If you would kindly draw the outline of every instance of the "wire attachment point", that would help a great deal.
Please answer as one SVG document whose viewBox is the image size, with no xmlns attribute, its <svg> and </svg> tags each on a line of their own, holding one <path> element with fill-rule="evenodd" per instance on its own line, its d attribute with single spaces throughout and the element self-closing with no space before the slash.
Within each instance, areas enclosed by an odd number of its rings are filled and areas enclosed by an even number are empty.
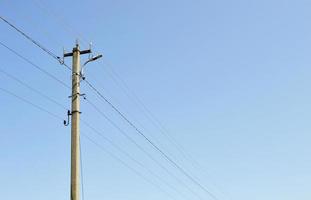
<svg viewBox="0 0 311 200">
<path fill-rule="evenodd" d="M 57 56 L 59 57 L 57 57 L 60 64 L 63 65 L 65 64 L 64 59 L 64 55 L 66 51 L 64 47 L 63 50 L 63 56 L 61 57 Z"/>
</svg>

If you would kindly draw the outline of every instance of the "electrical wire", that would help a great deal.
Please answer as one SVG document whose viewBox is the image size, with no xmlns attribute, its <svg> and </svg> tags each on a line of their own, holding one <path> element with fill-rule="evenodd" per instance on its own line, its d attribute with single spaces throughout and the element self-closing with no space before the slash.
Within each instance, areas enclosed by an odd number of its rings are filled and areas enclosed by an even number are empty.
<svg viewBox="0 0 311 200">
<path fill-rule="evenodd" d="M 9 50 L 13 53 L 27 62 L 38 69 L 45 74 L 49 76 L 55 80 L 59 82 L 63 85 L 68 88 L 70 88 L 67 84 L 58 79 L 54 76 L 52 75 L 48 72 L 39 66 L 35 64 L 28 59 L 26 58 L 9 47 L 1 42 L 0 43 L 0 44 Z M 9 73 L 3 73 L 6 74 L 8 76 L 21 84 L 22 84 L 29 89 L 35 92 L 41 96 L 48 99 L 52 102 L 55 103 L 63 108 L 65 108 L 65 107 L 61 105 L 57 102 L 56 102 L 42 93 L 33 88 L 27 84 L 19 80 L 15 77 L 11 75 L 7 74 Z"/>
<path fill-rule="evenodd" d="M 158 129 L 161 134 L 177 149 L 179 153 L 183 158 L 186 161 L 190 163 L 194 170 L 198 170 L 202 172 L 210 179 L 211 179 L 210 174 L 205 168 L 203 168 L 201 164 L 188 153 L 187 152 L 183 146 L 172 136 L 163 124 L 151 111 L 146 105 L 137 95 L 120 76 L 113 68 L 109 63 L 105 62 L 105 69 L 109 69 L 104 72 L 108 72 L 110 76 L 109 76 L 112 80 L 124 93 L 129 99 L 133 101 L 142 113 L 152 124 L 156 129 Z M 211 182 L 216 188 L 220 188 L 215 182 L 211 181 Z M 193 175 L 192 175 L 195 179 L 199 180 L 199 178 Z M 223 191 L 219 191 L 225 195 L 226 195 Z M 143 126 L 138 123 L 138 124 L 144 128 Z"/>
<path fill-rule="evenodd" d="M 150 159 L 156 164 L 169 175 L 182 185 L 190 192 L 197 197 L 197 198 L 202 199 L 199 195 L 186 184 L 179 178 L 168 170 L 165 166 L 156 160 L 154 156 L 153 156 L 149 153 L 140 145 L 133 139 L 124 131 L 115 123 L 109 118 L 94 104 L 87 99 L 84 99 L 101 115 L 118 130 L 124 137 L 132 143 L 142 152 Z"/>
<path fill-rule="evenodd" d="M 91 126 L 86 122 L 81 119 L 82 122 L 87 126 L 94 132 L 98 134 L 111 144 L 121 152 L 131 159 L 133 161 L 140 166 L 145 168 L 150 173 L 156 177 L 167 185 L 168 185 L 172 188 L 175 188 L 174 187 L 166 182 L 161 177 L 157 175 L 146 167 L 140 162 L 138 161 L 125 151 L 123 150 L 110 140 L 98 131 L 98 130 Z M 55 101 L 51 98 L 34 88 L 19 79 L 8 73 L 3 70 L 0 69 L 0 72 L 11 78 L 15 81 L 21 84 L 30 90 L 33 91 L 41 96 L 46 99 L 49 100 L 53 103 L 65 109 L 66 109 L 66 107 L 59 103 Z M 40 110 L 45 112 L 54 117 L 57 117 L 58 119 L 62 119 L 55 114 L 25 99 L 3 88 L 0 88 L 3 92 L 7 93 L 35 107 Z M 81 146 L 81 142 L 80 144 L 80 156 L 81 176 L 81 183 L 82 195 L 82 199 L 84 199 L 84 185 L 83 164 Z"/>
<path fill-rule="evenodd" d="M 193 157 L 188 154 L 186 154 L 183 147 L 178 143 L 176 141 L 173 137 L 169 135 L 162 124 L 154 115 L 136 95 L 129 88 L 121 78 L 119 78 L 126 87 L 128 91 L 130 91 L 135 98 L 138 103 L 140 104 L 150 117 L 148 117 L 154 126 L 158 127 L 160 131 L 160 133 L 164 135 L 178 150 L 185 159 L 189 161 L 190 159 L 190 163 L 194 166 L 194 164 L 199 165 L 198 162 L 193 159 Z M 11 23 L 6 20 L 2 17 L 0 18 L 31 41 L 36 45 L 56 59 L 62 64 L 64 64 L 67 68 L 71 70 L 71 68 L 66 65 L 60 58 L 34 40 L 19 29 Z M 42 8 L 46 10 L 51 16 L 58 20 L 63 27 L 67 30 L 68 26 L 69 27 L 71 28 L 70 32 L 75 34 L 78 32 L 69 24 L 68 23 L 64 24 L 64 20 L 59 18 L 59 15 L 54 12 L 50 12 L 50 8 L 48 10 L 46 4 L 42 1 L 40 1 L 42 6 L 38 6 L 42 9 Z M 82 40 L 82 41 L 85 45 L 86 43 L 85 37 L 84 39 L 81 34 L 78 34 Z M 115 76 L 118 77 L 116 73 L 111 69 Z M 39 1 L 36 1 L 37 5 L 39 5 L 38 3 Z M 198 168 L 202 169 L 202 166 Z M 130 96 L 126 93 L 128 97 Z M 43 7 L 46 6 L 45 8 Z"/>
<path fill-rule="evenodd" d="M 185 196 L 181 194 L 181 192 L 177 190 L 177 188 L 166 181 L 160 176 L 156 174 L 151 170 L 143 164 L 133 157 L 130 154 L 123 150 L 117 145 L 112 141 L 103 135 L 103 134 L 88 123 L 82 119 L 81 118 L 82 123 L 89 127 L 92 131 L 96 133 L 105 140 L 109 143 L 115 148 L 124 154 L 130 159 L 134 162 L 141 167 L 145 169 L 151 174 L 161 181 L 173 190 L 184 198 L 186 198 Z M 127 136 L 124 135 L 126 133 L 112 121 L 108 118 L 107 120 L 115 126 L 122 134 L 123 135 L 129 140 L 144 153 L 154 162 L 164 170 L 164 171 L 175 179 L 182 184 L 185 185 L 182 181 L 173 174 L 166 169 L 162 164 L 158 163 L 154 157 L 147 152 L 137 143 L 133 140 Z M 102 115 L 104 114 L 92 103 L 88 100 L 86 101 L 98 112 Z M 189 192 L 193 193 L 193 190 Z M 105 114 L 104 117 L 106 118 Z"/>
<path fill-rule="evenodd" d="M 117 105 L 119 106 L 119 110 L 123 110 L 123 113 L 129 118 L 139 127 L 145 132 L 150 133 L 150 138 L 155 141 L 155 143 L 160 145 L 161 147 L 165 147 L 164 143 L 159 140 L 154 133 L 138 120 L 128 109 L 128 107 L 123 105 L 119 100 L 119 99 L 112 95 L 112 93 L 107 90 L 100 80 L 93 76 L 91 78 L 94 82 L 99 83 L 98 87 L 102 88 L 106 95 L 110 97 L 111 97 L 110 101 L 114 102 L 115 107 Z M 177 157 L 169 152 L 172 157 L 176 159 Z M 111 77 L 110 75 L 109 77 Z M 143 114 L 145 114 L 144 112 Z M 148 118 L 147 119 L 148 121 Z"/>
<path fill-rule="evenodd" d="M 50 115 L 51 116 L 53 116 L 55 118 L 63 120 L 61 119 L 63 118 L 61 118 L 55 114 L 49 111 L 42 107 L 37 105 L 31 101 L 28 100 L 22 97 L 21 97 L 14 93 L 1 87 L 0 86 L 0 90 L 3 92 L 15 97 L 16 98 L 36 108 L 37 109 L 42 111 Z"/>
<path fill-rule="evenodd" d="M 125 151 L 116 144 L 111 140 L 109 138 L 105 137 L 103 133 L 89 124 L 89 123 L 81 119 L 82 123 L 87 126 L 87 127 L 98 135 L 106 141 L 120 152 L 130 159 L 132 161 L 142 168 L 143 168 L 150 174 L 155 177 L 160 181 L 173 190 L 183 198 L 187 198 L 185 196 L 181 194 L 181 192 L 177 190 L 177 188 L 165 180 L 160 176 L 147 167 L 141 162 L 136 159 L 127 152 Z"/>
<path fill-rule="evenodd" d="M 0 16 L 0 19 L 14 29 L 23 36 L 30 41 L 35 45 L 45 52 L 60 63 L 61 64 L 62 64 L 68 69 L 71 71 L 71 68 L 66 64 L 65 64 L 61 58 L 52 52 L 37 41 L 35 40 L 30 36 L 21 30 L 21 29 L 14 25 L 6 19 L 4 17 Z"/>
<path fill-rule="evenodd" d="M 88 140 L 94 144 L 99 148 L 122 164 L 124 166 L 130 170 L 138 176 L 145 180 L 145 181 L 149 183 L 155 187 L 163 193 L 164 193 L 170 197 L 172 199 L 177 200 L 173 196 L 164 190 L 158 185 L 155 182 L 151 181 L 144 176 L 144 175 L 134 168 L 129 165 L 120 158 L 116 156 L 111 152 L 106 149 L 101 145 L 95 141 L 85 134 L 82 135 L 88 139 Z"/>
<path fill-rule="evenodd" d="M 134 125 L 128 118 L 111 103 L 104 95 L 91 84 L 88 80 L 84 79 L 84 80 L 89 87 L 104 101 L 114 110 L 131 126 L 135 129 L 137 133 L 143 137 L 147 142 L 165 158 L 170 164 L 176 168 L 190 180 L 196 185 L 204 191 L 212 198 L 215 200 L 218 200 L 218 198 L 211 192 L 200 183 L 183 169 L 182 167 L 173 160 L 163 151 L 152 141 Z"/>
<path fill-rule="evenodd" d="M 128 90 L 132 95 L 136 101 L 133 101 L 139 104 L 141 104 L 140 105 L 146 113 L 145 114 L 147 117 L 155 127 L 157 127 L 161 134 L 165 136 L 176 148 L 183 157 L 186 160 L 191 163 L 192 166 L 203 171 L 205 171 L 205 169 L 189 154 L 184 150 L 183 146 L 178 143 L 168 132 L 161 122 L 146 106 L 137 96 L 118 75 L 111 67 L 109 67 L 115 77 L 117 77 L 122 83 L 125 87 L 126 89 L 120 87 L 130 99 L 132 99 L 126 90 Z M 82 41 L 81 42 L 86 45 L 86 43 L 87 43 L 85 38 L 82 34 L 77 32 L 77 30 L 68 23 L 65 23 L 65 18 L 61 17 L 60 13 L 56 13 L 56 12 L 51 10 L 50 8 L 44 1 L 40 0 L 35 0 L 36 4 L 40 9 L 44 9 L 53 19 L 57 19 L 59 23 L 67 32 L 71 34 L 78 35 Z M 113 80 L 117 83 L 116 79 L 112 76 Z"/>
<path fill-rule="evenodd" d="M 115 144 L 112 141 L 105 137 L 98 131 L 87 123 L 83 121 L 83 123 L 87 125 L 89 127 L 95 132 L 97 133 L 116 148 L 123 153 L 133 161 L 137 164 L 141 165 L 140 166 L 145 168 L 150 173 L 159 179 L 167 185 L 172 188 L 178 193 L 179 193 L 176 188 L 169 184 L 170 183 L 165 182 L 165 180 L 161 179 L 161 177 L 157 175 L 147 168 L 141 163 L 132 157 L 125 151 L 123 150 Z M 60 103 L 56 101 L 48 96 L 44 94 L 38 90 L 32 87 L 28 84 L 22 81 L 18 78 L 12 75 L 0 68 L 0 72 L 7 76 L 8 77 L 22 85 L 32 91 L 38 94 L 42 97 L 59 106 L 59 107 L 64 109 L 67 110 L 67 108 Z M 81 157 L 80 158 L 81 172 L 81 176 L 82 196 L 84 200 L 84 195 L 83 176 L 83 167 L 82 158 L 81 145 L 80 147 L 80 153 Z"/>
<path fill-rule="evenodd" d="M 152 181 L 147 178 L 142 174 L 129 165 L 117 156 L 111 152 L 105 149 L 104 147 L 93 140 L 85 134 L 81 132 L 83 135 L 85 137 L 91 142 L 97 146 L 102 150 L 118 161 L 123 165 L 129 169 L 138 176 L 145 180 L 147 182 L 151 184 L 159 190 L 169 196 L 171 199 L 176 200 L 172 195 L 168 193 L 164 190 L 158 185 Z M 0 86 L 0 91 L 1 91 L 20 100 L 25 103 L 26 103 L 39 110 L 46 113 L 51 116 L 57 119 L 63 119 L 54 113 L 42 107 L 37 105 L 31 101 L 24 98 L 8 90 L 1 87 Z"/>
<path fill-rule="evenodd" d="M 55 76 L 50 73 L 38 65 L 34 63 L 25 57 L 21 55 L 21 54 L 9 47 L 5 44 L 0 41 L 0 45 L 4 47 L 11 52 L 20 58 L 25 61 L 29 64 L 37 69 L 43 73 L 56 81 L 65 87 L 69 89 L 71 89 L 71 87 L 61 80 L 59 79 Z"/>
<path fill-rule="evenodd" d="M 208 194 L 214 199 L 217 200 L 218 198 L 214 195 L 201 184 L 196 180 L 189 174 L 180 166 L 173 160 L 142 132 L 123 114 L 109 101 L 92 85 L 86 80 L 84 81 L 103 99 L 124 119 L 129 125 L 133 127 L 136 131 L 140 135 L 149 143 L 165 158 L 174 166 L 187 177 L 194 183 L 198 186 Z M 62 64 L 66 66 L 67 69 L 71 70 L 71 68 L 64 63 L 61 58 L 57 56 L 52 52 L 46 48 L 27 34 L 25 33 L 7 20 L 1 16 L 0 15 L 0 19 L 13 28 L 38 47 L 52 57 L 58 61 Z M 9 48 L 2 43 L 2 45 L 6 47 L 10 50 Z M 16 54 L 19 55 L 20 57 L 20 54 Z"/>
<path fill-rule="evenodd" d="M 141 108 L 143 109 L 140 109 L 144 114 L 150 121 L 160 132 L 163 135 L 169 140 L 171 144 L 173 144 L 179 152 L 185 159 L 185 160 L 189 160 L 188 156 L 189 157 L 191 158 L 190 163 L 194 163 L 194 159 L 191 156 L 186 154 L 184 149 L 168 132 L 164 126 L 159 119 L 155 116 L 141 99 L 133 92 L 128 85 L 116 72 L 110 65 L 110 64 L 106 63 L 106 65 L 109 69 L 111 73 L 110 72 L 111 78 L 115 83 L 115 84 L 119 86 L 119 87 L 126 95 L 129 99 L 136 103 L 137 107 Z"/>
<path fill-rule="evenodd" d="M 25 82 L 16 77 L 0 68 L 0 72 L 11 79 L 15 81 L 21 85 L 36 93 L 42 97 L 46 99 L 63 109 L 68 110 L 65 106 L 55 100 L 44 94 L 38 90 L 34 88 Z"/>
</svg>

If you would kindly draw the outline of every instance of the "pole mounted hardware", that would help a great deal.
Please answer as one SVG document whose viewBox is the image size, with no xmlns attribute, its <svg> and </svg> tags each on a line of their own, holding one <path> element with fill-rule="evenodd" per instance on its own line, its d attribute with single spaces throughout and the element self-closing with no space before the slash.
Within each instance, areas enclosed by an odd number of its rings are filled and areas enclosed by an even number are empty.
<svg viewBox="0 0 311 200">
<path fill-rule="evenodd" d="M 68 96 L 68 98 L 73 98 L 73 96 L 78 95 L 82 97 L 84 98 L 82 99 L 86 99 L 86 96 L 85 98 L 86 94 L 85 93 L 79 94 L 81 93 L 76 93 L 78 94 Z"/>
<path fill-rule="evenodd" d="M 68 126 L 70 122 L 70 116 L 72 115 L 69 109 L 67 112 L 67 120 L 68 121 L 64 120 L 64 126 Z"/>
<path fill-rule="evenodd" d="M 89 58 L 86 62 L 82 65 L 80 75 L 83 81 L 84 79 L 85 81 L 84 70 L 85 66 L 90 62 L 92 62 L 104 56 L 100 54 L 96 55 L 98 56 L 93 56 L 93 55 L 90 57 Z"/>
<path fill-rule="evenodd" d="M 88 63 L 96 60 L 102 57 L 102 56 L 100 53 L 99 55 L 90 57 L 85 63 L 84 63 L 82 68 Z"/>
</svg>

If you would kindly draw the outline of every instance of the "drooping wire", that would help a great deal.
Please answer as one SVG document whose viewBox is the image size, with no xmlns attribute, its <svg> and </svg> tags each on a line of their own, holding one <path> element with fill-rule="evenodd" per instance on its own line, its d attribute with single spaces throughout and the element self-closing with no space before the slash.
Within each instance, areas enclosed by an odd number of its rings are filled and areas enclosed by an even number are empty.
<svg viewBox="0 0 311 200">
<path fill-rule="evenodd" d="M 25 57 L 21 55 L 21 54 L 9 47 L 5 44 L 0 41 L 0 45 L 4 47 L 11 52 L 20 58 L 25 61 L 29 64 L 37 69 L 46 75 L 55 80 L 59 83 L 65 87 L 69 89 L 71 89 L 71 87 L 61 80 L 59 79 L 55 76 L 50 73 L 38 65 L 34 63 Z"/>
<path fill-rule="evenodd" d="M 71 71 L 71 69 L 66 63 L 65 64 L 61 58 L 52 52 L 37 41 L 35 40 L 30 36 L 21 30 L 21 29 L 14 25 L 6 19 L 4 17 L 0 16 L 0 19 L 11 27 L 23 36 L 30 41 L 35 45 L 45 52 L 60 63 L 61 64 L 63 64 L 67 69 Z"/>
<path fill-rule="evenodd" d="M 120 111 L 98 90 L 87 80 L 85 78 L 84 80 L 89 87 L 104 101 L 114 110 L 120 115 L 122 119 L 123 119 L 131 126 L 135 129 L 137 133 L 143 137 L 147 142 L 165 158 L 170 164 L 176 168 L 190 180 L 196 185 L 204 191 L 212 198 L 215 200 L 218 200 L 218 198 L 211 192 L 195 179 L 189 174 L 178 164 L 173 160 L 163 151 L 152 141 L 142 132 Z"/>
</svg>

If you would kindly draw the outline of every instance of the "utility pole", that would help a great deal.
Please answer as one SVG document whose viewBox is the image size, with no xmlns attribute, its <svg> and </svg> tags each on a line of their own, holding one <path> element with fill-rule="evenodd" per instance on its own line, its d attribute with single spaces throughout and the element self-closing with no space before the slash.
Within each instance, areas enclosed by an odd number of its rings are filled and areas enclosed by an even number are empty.
<svg viewBox="0 0 311 200">
<path fill-rule="evenodd" d="M 71 174 L 71 186 L 70 190 L 71 200 L 80 200 L 80 112 L 80 81 L 81 74 L 80 65 L 80 55 L 92 53 L 90 49 L 81 51 L 80 50 L 78 42 L 73 49 L 71 53 L 65 53 L 63 57 L 68 57 L 72 56 L 72 83 L 71 106 L 71 113 L 68 114 L 71 115 Z"/>
</svg>

